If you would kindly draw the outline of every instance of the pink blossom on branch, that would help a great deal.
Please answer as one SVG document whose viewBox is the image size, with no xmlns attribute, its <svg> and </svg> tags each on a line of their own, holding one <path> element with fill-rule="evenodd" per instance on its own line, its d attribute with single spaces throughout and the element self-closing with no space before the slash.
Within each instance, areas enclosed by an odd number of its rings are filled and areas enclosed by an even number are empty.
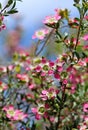
<svg viewBox="0 0 88 130">
<path fill-rule="evenodd" d="M 41 29 L 37 31 L 36 31 L 32 37 L 32 39 L 39 38 L 37 39 L 43 40 L 45 37 L 47 33 L 48 35 L 49 31 L 48 29 Z"/>
<path fill-rule="evenodd" d="M 88 41 L 88 34 L 87 34 L 83 36 L 83 40 L 86 41 Z"/>
<path fill-rule="evenodd" d="M 15 110 L 13 105 L 8 105 L 10 106 L 6 106 L 2 109 L 6 112 L 6 115 L 9 119 L 14 120 L 18 121 L 16 120 L 22 120 L 27 117 L 27 114 L 25 114 L 20 110 Z"/>
<path fill-rule="evenodd" d="M 86 20 L 88 20 L 88 15 L 87 15 L 83 18 Z"/>
<path fill-rule="evenodd" d="M 44 24 L 53 24 L 58 23 L 58 22 L 61 18 L 61 16 L 60 15 L 56 15 L 54 16 L 46 16 L 44 20 L 43 21 Z"/>
<path fill-rule="evenodd" d="M 88 102 L 87 102 L 83 104 L 83 111 L 88 113 Z"/>
<path fill-rule="evenodd" d="M 0 82 L 0 92 L 4 91 L 4 90 L 8 89 L 8 86 L 4 83 L 1 81 Z"/>
</svg>

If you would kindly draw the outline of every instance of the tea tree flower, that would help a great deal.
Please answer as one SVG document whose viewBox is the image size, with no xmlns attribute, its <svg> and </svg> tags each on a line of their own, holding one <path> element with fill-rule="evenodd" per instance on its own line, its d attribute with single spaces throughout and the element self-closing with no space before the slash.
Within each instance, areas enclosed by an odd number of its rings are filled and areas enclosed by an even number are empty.
<svg viewBox="0 0 88 130">
<path fill-rule="evenodd" d="M 88 21 L 88 16 L 87 14 L 84 18 L 84 19 Z"/>
<path fill-rule="evenodd" d="M 83 111 L 88 113 L 88 103 L 84 103 L 83 106 Z"/>
<path fill-rule="evenodd" d="M 14 111 L 14 107 L 11 105 L 7 107 L 6 106 L 2 109 L 5 111 L 6 111 L 6 116 L 10 119 L 14 119 L 15 115 L 16 115 L 16 111 Z"/>
<path fill-rule="evenodd" d="M 3 22 L 4 18 L 5 17 L 1 15 L 0 18 L 0 31 L 7 29 L 6 28 L 6 26 Z"/>
<path fill-rule="evenodd" d="M 88 34 L 87 34 L 83 36 L 83 40 L 86 41 L 88 41 Z"/>
<path fill-rule="evenodd" d="M 28 75 L 24 74 L 17 74 L 16 76 L 18 80 L 23 81 L 21 82 L 26 82 L 26 84 L 29 80 Z"/>
<path fill-rule="evenodd" d="M 47 33 L 48 35 L 49 31 L 48 29 L 41 29 L 37 31 L 36 31 L 32 37 L 32 39 L 39 38 L 37 39 L 43 40 L 45 37 Z"/>
<path fill-rule="evenodd" d="M 53 88 L 49 88 L 49 90 L 42 90 L 40 97 L 42 98 L 42 100 L 46 101 L 47 100 L 54 99 L 55 98 L 59 91 L 58 91 Z"/>
<path fill-rule="evenodd" d="M 7 89 L 8 87 L 6 84 L 1 81 L 0 82 L 0 92 L 2 92 L 2 91 Z"/>
<path fill-rule="evenodd" d="M 58 23 L 58 22 L 61 18 L 61 16 L 57 15 L 53 16 L 46 16 L 43 22 L 45 24 L 53 24 Z"/>
<path fill-rule="evenodd" d="M 14 120 L 23 120 L 26 116 L 27 118 L 27 114 L 25 114 L 21 111 L 16 109 L 17 110 L 15 110 L 13 105 L 8 105 L 10 106 L 6 106 L 2 109 L 6 112 L 6 115 L 9 119 Z"/>
</svg>

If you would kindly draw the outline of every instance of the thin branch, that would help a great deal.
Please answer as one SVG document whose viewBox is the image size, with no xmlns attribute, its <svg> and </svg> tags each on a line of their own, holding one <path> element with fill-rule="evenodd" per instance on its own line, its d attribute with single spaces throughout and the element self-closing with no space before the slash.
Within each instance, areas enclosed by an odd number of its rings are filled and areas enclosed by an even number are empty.
<svg viewBox="0 0 88 130">
<path fill-rule="evenodd" d="M 46 40 L 41 48 L 35 56 L 38 56 L 43 50 L 49 39 L 53 33 L 54 31 L 54 29 L 52 29 L 48 36 Z"/>
<path fill-rule="evenodd" d="M 77 35 L 76 44 L 74 49 L 76 50 L 78 44 L 80 33 L 81 26 L 83 18 L 84 17 L 80 15 L 80 21 L 78 31 Z"/>
<path fill-rule="evenodd" d="M 41 41 L 42 40 L 38 40 L 38 42 L 36 44 L 35 49 L 34 56 L 36 56 L 36 52 Z"/>
</svg>

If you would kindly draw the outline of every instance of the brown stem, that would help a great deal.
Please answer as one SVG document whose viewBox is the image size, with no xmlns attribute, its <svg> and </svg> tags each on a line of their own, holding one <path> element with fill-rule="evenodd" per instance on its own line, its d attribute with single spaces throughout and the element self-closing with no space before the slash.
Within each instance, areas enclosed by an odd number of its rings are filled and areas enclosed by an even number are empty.
<svg viewBox="0 0 88 130">
<path fill-rule="evenodd" d="M 62 101 L 60 107 L 60 109 L 58 115 L 58 122 L 56 123 L 55 130 L 58 130 L 59 125 L 61 121 L 60 122 L 61 111 L 63 108 L 65 96 L 66 85 L 64 85 L 64 88 L 62 92 Z"/>
<path fill-rule="evenodd" d="M 38 48 L 39 43 L 40 45 L 41 40 L 38 40 L 38 42 L 36 44 L 34 55 L 35 56 L 36 56 L 36 52 Z"/>
<path fill-rule="evenodd" d="M 76 44 L 74 49 L 76 50 L 78 44 L 80 33 L 81 26 L 83 18 L 82 14 L 81 16 L 80 14 L 80 21 L 78 31 L 77 35 Z"/>
<path fill-rule="evenodd" d="M 0 12 L 1 15 L 2 13 L 7 7 L 7 4 Z"/>
<path fill-rule="evenodd" d="M 58 116 L 58 122 L 56 123 L 55 130 L 59 130 L 58 129 L 60 122 L 60 118 L 61 112 L 61 108 L 60 108 Z"/>
<path fill-rule="evenodd" d="M 47 38 L 45 42 L 41 48 L 35 56 L 37 56 L 41 53 L 48 41 L 54 31 L 54 29 L 52 29 Z"/>
</svg>

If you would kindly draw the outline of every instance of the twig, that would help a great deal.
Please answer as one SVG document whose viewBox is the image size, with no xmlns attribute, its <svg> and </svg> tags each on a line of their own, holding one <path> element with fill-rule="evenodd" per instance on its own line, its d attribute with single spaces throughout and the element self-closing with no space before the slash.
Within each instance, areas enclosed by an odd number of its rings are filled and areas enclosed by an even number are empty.
<svg viewBox="0 0 88 130">
<path fill-rule="evenodd" d="M 81 26 L 83 18 L 84 17 L 80 15 L 80 21 L 78 31 L 77 35 L 76 44 L 74 49 L 76 50 L 79 39 Z"/>
<path fill-rule="evenodd" d="M 52 29 L 48 36 L 46 40 L 41 48 L 35 56 L 37 56 L 41 53 L 48 41 L 54 31 L 54 29 Z"/>
<path fill-rule="evenodd" d="M 34 56 L 36 56 L 36 52 L 38 48 L 39 43 L 40 45 L 41 40 L 37 40 L 39 41 L 36 43 L 35 49 Z"/>
</svg>

